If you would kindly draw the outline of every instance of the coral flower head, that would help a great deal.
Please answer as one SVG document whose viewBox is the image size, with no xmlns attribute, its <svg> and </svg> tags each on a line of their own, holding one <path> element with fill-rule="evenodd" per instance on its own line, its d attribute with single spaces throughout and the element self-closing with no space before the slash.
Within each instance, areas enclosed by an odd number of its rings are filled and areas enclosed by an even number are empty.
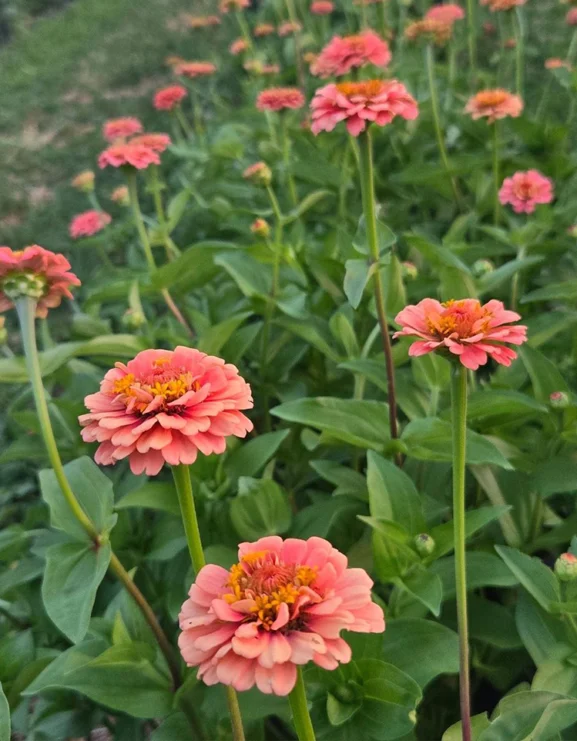
<svg viewBox="0 0 577 741">
<path fill-rule="evenodd" d="M 127 206 L 130 202 L 129 192 L 127 186 L 119 186 L 111 193 L 110 198 L 112 201 L 122 206 Z"/>
<path fill-rule="evenodd" d="M 238 38 L 230 44 L 229 49 L 230 53 L 234 56 L 236 56 L 248 50 L 249 46 L 247 42 L 244 38 Z"/>
<path fill-rule="evenodd" d="M 255 37 L 264 37 L 273 34 L 275 31 L 275 26 L 269 23 L 263 23 L 256 25 L 253 32 Z"/>
<path fill-rule="evenodd" d="M 59 306 L 63 297 L 72 298 L 70 286 L 80 286 L 80 280 L 69 270 L 71 265 L 63 255 L 54 253 L 37 245 L 31 245 L 20 251 L 14 251 L 8 247 L 0 247 L 0 313 L 10 309 L 18 298 L 26 296 L 37 299 L 36 316 L 45 319 L 49 309 Z"/>
<path fill-rule="evenodd" d="M 219 5 L 219 9 L 221 13 L 227 13 L 231 10 L 235 11 L 239 11 L 251 6 L 250 0 L 221 0 Z"/>
<path fill-rule="evenodd" d="M 257 109 L 264 111 L 279 111 L 285 109 L 298 109 L 304 106 L 305 100 L 303 93 L 297 88 L 286 87 L 288 88 L 271 88 L 263 90 L 258 96 L 256 102 Z"/>
<path fill-rule="evenodd" d="M 378 80 L 330 84 L 316 91 L 315 95 L 311 103 L 312 117 L 311 131 L 316 135 L 323 130 L 331 132 L 340 121 L 346 121 L 347 130 L 354 136 L 358 136 L 366 127 L 367 123 L 375 122 L 379 127 L 389 124 L 397 115 L 411 121 L 418 116 L 417 103 L 408 92 L 403 84 L 395 80 L 382 81 Z"/>
<path fill-rule="evenodd" d="M 92 236 L 105 228 L 111 221 L 111 216 L 102 211 L 96 210 L 89 210 L 74 217 L 70 223 L 69 230 L 70 236 L 75 239 Z"/>
<path fill-rule="evenodd" d="M 191 29 L 199 29 L 217 25 L 220 25 L 221 21 L 219 17 L 215 15 L 203 16 L 194 16 L 189 14 L 184 17 L 187 24 Z"/>
<path fill-rule="evenodd" d="M 449 41 L 452 35 L 452 23 L 434 18 L 426 18 L 409 24 L 405 30 L 405 35 L 408 40 L 415 41 L 422 38 L 431 41 L 440 46 Z"/>
<path fill-rule="evenodd" d="M 285 37 L 297 33 L 303 29 L 300 23 L 291 21 L 285 21 L 278 26 L 277 32 L 280 37 Z"/>
<path fill-rule="evenodd" d="M 207 685 L 222 683 L 243 692 L 255 685 L 263 693 L 285 696 L 295 687 L 298 666 L 312 662 L 329 671 L 351 660 L 351 648 L 339 634 L 343 631 L 383 633 L 385 627 L 383 611 L 371 598 L 372 580 L 362 568 L 347 568 L 347 558 L 324 539 L 315 536 L 305 540 L 269 536 L 252 543 L 242 543 L 239 547 L 239 562 L 228 571 L 218 565 L 208 565 L 200 570 L 179 615 L 180 628 L 179 645 L 183 658 L 189 666 L 199 666 L 198 675 Z"/>
<path fill-rule="evenodd" d="M 526 326 L 510 324 L 522 318 L 515 312 L 506 310 L 500 301 L 492 300 L 483 305 L 476 299 L 453 300 L 443 303 L 427 298 L 414 305 L 409 305 L 396 316 L 395 322 L 403 328 L 394 334 L 395 338 L 402 336 L 415 336 L 421 338 L 409 347 L 409 356 L 417 357 L 433 351 L 442 351 L 449 357 L 453 354 L 467 369 L 476 370 L 487 362 L 490 356 L 498 363 L 508 367 L 517 356 L 516 352 L 502 343 L 520 345 L 526 341 Z"/>
<path fill-rule="evenodd" d="M 568 12 L 565 18 L 567 24 L 571 26 L 577 25 L 577 8 L 571 8 Z"/>
<path fill-rule="evenodd" d="M 149 147 L 141 144 L 130 143 L 113 144 L 100 154 L 98 162 L 100 168 L 104 168 L 108 166 L 116 167 L 129 166 L 139 169 L 145 169 L 152 164 L 160 165 L 160 159 L 158 153 Z"/>
<path fill-rule="evenodd" d="M 358 35 L 342 37 L 336 36 L 324 47 L 311 67 L 311 73 L 322 78 L 333 76 L 341 76 L 347 74 L 354 68 L 362 67 L 369 64 L 382 68 L 386 67 L 390 62 L 392 57 L 388 44 L 375 31 L 367 30 Z"/>
<path fill-rule="evenodd" d="M 203 76 L 213 75 L 216 71 L 216 67 L 213 63 L 201 61 L 181 61 L 174 66 L 174 72 L 178 75 L 192 79 Z"/>
<path fill-rule="evenodd" d="M 486 117 L 489 123 L 494 123 L 497 119 L 501 119 L 509 116 L 514 117 L 518 117 L 521 113 L 523 109 L 523 102 L 520 96 L 511 93 L 503 89 L 491 89 L 482 91 L 471 97 L 466 105 L 465 112 L 469 113 L 474 120 L 484 117 Z"/>
<path fill-rule="evenodd" d="M 80 173 L 71 181 L 71 185 L 78 190 L 82 192 L 90 192 L 94 190 L 94 186 L 95 176 L 94 172 L 88 170 Z"/>
<path fill-rule="evenodd" d="M 123 140 L 132 135 L 142 132 L 143 128 L 142 124 L 137 118 L 131 117 L 125 117 L 123 118 L 113 119 L 106 122 L 103 127 L 103 135 L 106 140 L 110 142 L 114 142 L 119 140 Z"/>
<path fill-rule="evenodd" d="M 155 152 L 160 153 L 164 152 L 171 143 L 171 138 L 167 134 L 161 133 L 145 133 L 132 138 L 129 142 L 130 145 L 137 146 L 145 146 Z"/>
<path fill-rule="evenodd" d="M 536 170 L 530 170 L 525 172 L 517 172 L 511 177 L 505 179 L 499 192 L 499 199 L 502 205 L 510 204 L 516 213 L 532 213 L 538 204 L 547 204 L 553 200 L 553 182 Z"/>
<path fill-rule="evenodd" d="M 550 58 L 545 60 L 544 67 L 549 70 L 552 70 L 564 68 L 571 71 L 571 64 L 565 60 L 558 58 Z"/>
<path fill-rule="evenodd" d="M 316 0 L 310 4 L 310 13 L 317 15 L 328 15 L 332 13 L 334 9 L 334 3 L 330 0 Z"/>
<path fill-rule="evenodd" d="M 527 0 L 481 0 L 481 4 L 488 6 L 491 12 L 506 11 L 525 4 Z"/>
<path fill-rule="evenodd" d="M 425 19 L 438 20 L 447 23 L 453 23 L 464 18 L 465 17 L 465 13 L 462 7 L 456 4 L 442 4 L 440 5 L 435 5 L 430 8 L 425 15 Z"/>
<path fill-rule="evenodd" d="M 173 85 L 157 91 L 154 96 L 153 105 L 158 110 L 172 110 L 178 105 L 179 105 L 183 98 L 187 96 L 187 89 L 180 85 Z"/>
<path fill-rule="evenodd" d="M 225 452 L 227 436 L 245 437 L 253 428 L 252 422 L 240 411 L 252 408 L 253 404 L 250 386 L 239 376 L 237 368 L 221 359 L 190 348 L 179 346 L 173 351 L 146 349 L 126 364 L 118 363 L 105 375 L 98 392 L 84 398 L 89 413 L 79 417 L 84 441 L 101 443 L 94 458 L 98 464 L 111 465 L 124 458 L 128 458 L 132 472 L 138 474 L 156 475 L 166 463 L 173 465 L 194 463 L 199 451 L 205 455 Z"/>
</svg>

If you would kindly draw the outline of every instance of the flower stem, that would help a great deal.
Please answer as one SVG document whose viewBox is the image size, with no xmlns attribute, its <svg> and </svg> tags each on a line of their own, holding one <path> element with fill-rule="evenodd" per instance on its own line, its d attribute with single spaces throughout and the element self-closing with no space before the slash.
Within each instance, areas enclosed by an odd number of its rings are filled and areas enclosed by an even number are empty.
<svg viewBox="0 0 577 741">
<path fill-rule="evenodd" d="M 27 367 L 42 435 L 55 476 L 65 499 L 74 515 L 96 546 L 101 543 L 101 536 L 77 499 L 67 479 L 57 446 L 50 419 L 37 348 L 35 326 L 36 300 L 24 296 L 15 302 L 21 330 Z M 180 685 L 180 674 L 179 667 L 171 646 L 148 602 L 134 583 L 114 553 L 111 553 L 110 567 L 137 604 L 155 636 L 169 667 L 175 688 Z"/>
<path fill-rule="evenodd" d="M 370 128 L 359 136 L 361 188 L 364 214 L 371 261 L 374 267 L 373 282 L 376 308 L 380 328 L 386 367 L 388 393 L 390 434 L 393 439 L 398 438 L 397 414 L 394 366 L 385 305 L 383 285 L 379 263 L 380 259 L 375 204 L 372 147 Z"/>
<path fill-rule="evenodd" d="M 567 54 L 566 60 L 571 64 L 575 55 L 575 51 L 577 50 L 577 29 L 573 34 Z"/>
<path fill-rule="evenodd" d="M 435 67 L 433 47 L 429 42 L 426 47 L 426 63 L 434 126 L 438 145 L 442 161 L 450 181 L 457 207 L 461 210 L 461 197 L 455 179 L 452 174 L 451 169 L 446 150 L 440 123 L 438 99 L 435 78 Z"/>
<path fill-rule="evenodd" d="M 511 308 L 514 312 L 517 310 L 518 298 L 519 294 L 520 278 L 520 272 L 521 271 L 517 270 L 513 277 L 512 281 L 511 290 Z M 524 246 L 523 246 L 518 250 L 517 257 L 518 260 L 522 260 L 525 256 L 526 250 Z"/>
<path fill-rule="evenodd" d="M 289 699 L 293 717 L 293 721 L 299 741 L 315 741 L 315 735 L 308 708 L 305 686 L 301 667 L 297 666 L 297 678 L 295 686 L 289 695 Z"/>
<path fill-rule="evenodd" d="M 181 253 L 172 240 L 170 236 L 162 199 L 162 187 L 159 176 L 158 165 L 150 165 L 150 181 L 149 188 L 152 193 L 158 222 L 161 231 L 167 258 L 170 262 Z"/>
<path fill-rule="evenodd" d="M 467 391 L 467 369 L 460 364 L 453 369 L 451 386 L 453 441 L 453 507 L 456 592 L 459 640 L 460 669 L 459 673 L 460 703 L 463 741 L 471 741 L 469 659 L 467 603 L 467 590 L 465 534 L 465 475 L 466 441 Z"/>
<path fill-rule="evenodd" d="M 172 467 L 172 472 L 178 496 L 183 523 L 185 530 L 188 547 L 194 569 L 197 575 L 206 564 L 196 512 L 189 467 L 183 463 Z M 244 741 L 245 738 L 237 695 L 233 687 L 227 687 L 227 697 L 232 726 L 234 741 Z"/>
<path fill-rule="evenodd" d="M 181 106 L 179 104 L 174 110 L 175 117 L 181 127 L 184 134 L 187 139 L 191 139 L 193 136 L 193 131 L 185 116 Z"/>
<path fill-rule="evenodd" d="M 288 132 L 287 120 L 285 112 L 281 112 L 282 150 L 283 148 L 283 162 L 285 171 L 285 175 L 292 205 L 296 207 L 298 203 L 296 188 L 293 177 L 290 171 L 290 138 Z"/>
<path fill-rule="evenodd" d="M 523 78 L 524 56 L 524 32 L 522 12 L 521 7 L 519 6 L 514 9 L 513 19 L 515 38 L 516 68 L 516 91 L 518 95 L 523 96 Z"/>
<path fill-rule="evenodd" d="M 476 5 L 474 0 L 467 0 L 467 31 L 468 43 L 469 63 L 471 79 L 473 83 L 476 81 L 477 74 L 476 69 L 476 59 L 477 55 L 476 42 L 476 28 L 475 7 Z"/>
<path fill-rule="evenodd" d="M 492 124 L 493 128 L 493 153 L 493 169 L 494 191 L 494 203 L 493 220 L 495 225 L 499 223 L 500 211 L 499 193 L 500 185 L 499 180 L 500 176 L 499 159 L 499 124 L 497 120 Z"/>
</svg>

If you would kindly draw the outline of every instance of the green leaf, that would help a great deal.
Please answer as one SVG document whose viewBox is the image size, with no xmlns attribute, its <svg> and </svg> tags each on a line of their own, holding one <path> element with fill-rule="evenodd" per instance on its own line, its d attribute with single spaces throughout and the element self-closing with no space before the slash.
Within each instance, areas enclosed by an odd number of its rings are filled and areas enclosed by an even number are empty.
<svg viewBox="0 0 577 741">
<path fill-rule="evenodd" d="M 246 540 L 255 540 L 266 535 L 285 533 L 289 528 L 291 523 L 291 509 L 286 495 L 277 483 L 269 479 L 260 480 L 242 476 L 239 480 L 239 494 L 231 503 L 230 513 L 232 522 L 238 534 Z"/>
<path fill-rule="evenodd" d="M 379 220 L 377 220 L 377 236 L 379 256 L 389 252 L 398 239 L 389 227 Z M 357 231 L 353 239 L 353 246 L 356 251 L 364 255 L 369 255 L 370 253 L 366 231 L 366 224 L 364 214 L 359 220 Z"/>
<path fill-rule="evenodd" d="M 416 564 L 407 575 L 396 580 L 398 584 L 412 596 L 420 602 L 437 617 L 439 616 L 441 604 L 443 599 L 443 589 L 441 580 L 438 574 L 434 573 L 421 564 Z"/>
<path fill-rule="evenodd" d="M 519 347 L 519 355 L 524 364 L 531 379 L 535 398 L 542 403 L 547 403 L 552 392 L 557 391 L 569 391 L 567 384 L 558 370 L 556 365 L 544 355 L 530 346 Z"/>
<path fill-rule="evenodd" d="M 383 655 L 386 661 L 396 666 L 409 675 L 423 688 L 440 674 L 456 674 L 459 670 L 459 648 L 458 637 L 456 633 L 440 623 L 428 620 L 412 618 L 401 618 L 390 621 L 384 634 Z M 417 645 L 419 650 L 414 650 Z"/>
<path fill-rule="evenodd" d="M 495 423 L 518 419 L 522 422 L 529 416 L 539 416 L 544 413 L 548 413 L 548 408 L 531 397 L 519 392 L 506 390 L 486 390 L 473 392 L 468 399 L 467 417 L 469 421 L 485 421 L 490 420 Z"/>
<path fill-rule="evenodd" d="M 331 338 L 326 329 L 326 324 L 312 317 L 305 322 L 286 317 L 282 317 L 275 320 L 275 324 L 291 332 L 319 350 L 330 359 L 335 362 L 339 362 L 340 358 L 339 355 L 329 343 Z"/>
<path fill-rule="evenodd" d="M 120 510 L 130 508 L 148 508 L 167 512 L 180 517 L 180 508 L 176 491 L 173 482 L 163 482 L 149 481 L 142 486 L 132 491 L 127 494 L 115 504 L 115 509 Z"/>
<path fill-rule="evenodd" d="M 400 438 L 407 445 L 407 455 L 420 460 L 445 461 L 450 462 L 452 458 L 452 426 L 449 422 L 433 417 L 411 420 L 404 430 Z M 466 459 L 468 464 L 474 464 L 489 463 L 510 470 L 512 466 L 492 442 L 483 436 L 467 429 L 467 444 Z"/>
<path fill-rule="evenodd" d="M 35 650 L 34 637 L 31 630 L 21 630 L 16 633 L 9 633 L 0 640 L 0 679 L 4 682 L 10 682 L 14 680 L 24 668 L 34 661 L 35 655 Z"/>
<path fill-rule="evenodd" d="M 52 545 L 46 552 L 46 569 L 42 586 L 42 597 L 47 614 L 57 627 L 74 643 L 80 642 L 86 635 L 98 587 L 107 571 L 111 555 L 111 548 L 109 543 L 102 544 L 96 551 L 93 545 L 75 542 Z"/>
<path fill-rule="evenodd" d="M 388 262 L 382 269 L 382 274 L 385 297 L 385 305 L 386 311 L 389 316 L 394 316 L 403 308 L 407 305 L 406 291 L 403 279 L 403 274 L 402 265 L 396 254 L 391 254 Z"/>
<path fill-rule="evenodd" d="M 169 201 L 167 209 L 167 218 L 168 234 L 172 233 L 180 221 L 185 212 L 191 197 L 191 193 L 189 189 L 184 189 L 179 192 Z"/>
<path fill-rule="evenodd" d="M 424 256 L 428 263 L 438 268 L 453 268 L 465 274 L 470 275 L 469 268 L 447 247 L 433 243 L 421 236 L 414 234 L 406 234 L 405 238 L 408 244 L 419 252 Z"/>
<path fill-rule="evenodd" d="M 359 711 L 362 706 L 362 699 L 356 700 L 358 701 L 344 703 L 339 701 L 336 697 L 329 692 L 327 695 L 327 701 L 326 706 L 327 716 L 331 725 L 337 727 L 342 725 L 348 721 Z"/>
<path fill-rule="evenodd" d="M 357 309 L 361 302 L 364 291 L 377 266 L 366 259 L 362 260 L 353 259 L 345 261 L 345 269 L 346 269 L 343 287 L 344 292 L 349 302 L 353 309 Z"/>
<path fill-rule="evenodd" d="M 240 445 L 226 460 L 224 466 L 226 473 L 235 481 L 241 476 L 255 476 L 275 454 L 291 431 L 286 429 L 263 434 Z"/>
<path fill-rule="evenodd" d="M 318 397 L 301 399 L 284 403 L 271 410 L 271 414 L 287 421 L 309 426 L 327 432 L 333 437 L 353 445 L 381 450 L 390 437 L 388 421 L 388 407 L 385 403 L 373 401 L 361 401 L 328 397 Z"/>
<path fill-rule="evenodd" d="M 551 741 L 563 730 L 573 725 L 577 720 L 577 700 L 567 698 L 562 695 L 549 692 L 535 691 L 521 691 L 510 695 L 501 700 L 498 707 L 498 715 L 488 728 L 480 734 L 478 741 L 533 741 Z"/>
<path fill-rule="evenodd" d="M 246 252 L 238 251 L 222 253 L 214 258 L 215 265 L 223 267 L 237 285 L 239 289 L 245 296 L 250 297 L 258 296 L 262 297 L 270 294 L 272 282 L 270 270 Z"/>
<path fill-rule="evenodd" d="M 117 519 L 113 511 L 113 486 L 110 480 L 89 457 L 84 456 L 64 465 L 64 471 L 71 488 L 83 509 L 99 533 L 108 533 Z M 44 469 L 40 472 L 39 477 L 42 496 L 50 508 L 52 526 L 64 531 L 78 540 L 86 541 L 89 537 L 71 511 L 63 495 L 53 470 Z"/>
<path fill-rule="evenodd" d="M 1 682 L 0 685 L 0 741 L 10 741 L 11 737 L 11 729 L 10 710 Z"/>
<path fill-rule="evenodd" d="M 215 256 L 238 249 L 234 243 L 213 240 L 205 242 L 201 242 L 188 247 L 179 257 L 157 269 L 151 277 L 151 284 L 158 290 L 169 288 L 176 293 L 187 291 L 204 286 L 219 273 L 219 269 L 215 262 Z"/>
<path fill-rule="evenodd" d="M 518 579 L 513 575 L 508 567 L 494 554 L 482 551 L 470 551 L 467 555 L 466 563 L 467 569 L 467 590 L 471 591 L 488 586 L 495 587 L 512 587 L 518 584 Z M 455 597 L 455 560 L 453 556 L 437 560 L 430 565 L 429 569 L 440 576 L 443 586 L 443 596 L 445 600 Z"/>
<path fill-rule="evenodd" d="M 511 508 L 507 505 L 501 506 L 487 506 L 465 512 L 465 537 L 468 539 L 484 526 L 497 519 Z M 434 552 L 431 558 L 439 558 L 452 550 L 454 542 L 454 520 L 437 526 L 430 529 L 429 533 L 435 541 L 436 547 Z"/>
<path fill-rule="evenodd" d="M 541 560 L 529 556 L 512 547 L 496 545 L 495 548 L 497 552 L 525 588 L 544 609 L 548 611 L 552 603 L 560 601 L 560 591 L 558 581 L 552 570 L 547 567 Z"/>
<path fill-rule="evenodd" d="M 425 529 L 425 524 L 420 496 L 413 482 L 408 475 L 391 462 L 374 452 L 369 450 L 367 457 L 367 483 L 369 494 L 369 501 L 371 516 L 378 519 L 391 520 L 401 525 L 411 534 L 417 534 Z"/>
<path fill-rule="evenodd" d="M 411 358 L 411 365 L 416 383 L 424 388 L 440 390 L 447 388 L 449 386 L 451 378 L 451 364 L 447 359 L 435 353 L 430 353 L 419 357 Z"/>
<path fill-rule="evenodd" d="M 210 355 L 218 355 L 225 344 L 251 314 L 251 312 L 245 312 L 233 316 L 211 327 L 199 336 L 197 344 L 198 349 Z"/>
<path fill-rule="evenodd" d="M 557 456 L 539 464 L 534 470 L 532 474 L 532 483 L 540 494 L 545 497 L 555 494 L 562 493 L 572 493 L 577 491 L 577 462 L 572 458 L 564 456 Z"/>
<path fill-rule="evenodd" d="M 283 217 L 282 222 L 284 225 L 288 225 L 303 215 L 323 199 L 330 195 L 333 195 L 331 191 L 327 190 L 318 190 L 310 193 L 299 203 L 297 207 Z"/>
<path fill-rule="evenodd" d="M 490 722 L 487 713 L 485 712 L 471 717 L 471 741 L 479 741 L 481 733 L 490 726 Z M 462 741 L 462 724 L 460 720 L 458 722 L 449 727 L 444 733 L 441 741 Z"/>
<path fill-rule="evenodd" d="M 182 712 L 175 712 L 167 717 L 155 731 L 151 734 L 150 741 L 190 741 L 191 737 L 191 728 L 184 713 Z"/>
<path fill-rule="evenodd" d="M 569 280 L 559 283 L 550 283 L 544 287 L 533 291 L 525 295 L 521 300 L 522 304 L 542 301 L 555 301 L 565 299 L 574 302 L 577 297 L 577 280 Z"/>
<path fill-rule="evenodd" d="M 541 256 L 533 256 L 520 259 L 511 260 L 493 271 L 484 275 L 478 282 L 479 291 L 479 295 L 489 294 L 494 295 L 495 290 L 501 286 L 505 282 L 510 281 L 515 274 L 520 273 L 532 266 L 538 264 L 545 259 Z M 520 302 L 522 303 L 526 302 L 524 298 Z"/>
<path fill-rule="evenodd" d="M 557 616 L 550 615 L 544 610 L 525 592 L 521 591 L 518 596 L 515 615 L 518 632 L 524 645 L 537 667 L 548 661 L 565 639 L 565 630 L 564 626 Z"/>
</svg>

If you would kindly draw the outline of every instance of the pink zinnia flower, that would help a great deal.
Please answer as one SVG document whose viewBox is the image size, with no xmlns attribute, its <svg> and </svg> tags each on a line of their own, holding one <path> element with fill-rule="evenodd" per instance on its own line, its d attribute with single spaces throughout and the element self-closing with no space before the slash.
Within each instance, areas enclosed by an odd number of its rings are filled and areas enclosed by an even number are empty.
<svg viewBox="0 0 577 741">
<path fill-rule="evenodd" d="M 125 117 L 107 121 L 103 127 L 103 135 L 106 140 L 110 142 L 114 142 L 128 137 L 141 132 L 143 129 L 142 123 L 137 118 L 131 117 Z"/>
<path fill-rule="evenodd" d="M 263 111 L 267 110 L 274 111 L 279 111 L 285 109 L 300 109 L 305 103 L 305 98 L 302 92 L 297 88 L 288 87 L 286 88 L 271 88 L 263 90 L 258 96 L 256 102 L 257 109 Z"/>
<path fill-rule="evenodd" d="M 70 236 L 74 239 L 91 236 L 97 233 L 106 227 L 111 221 L 111 216 L 102 211 L 94 210 L 89 210 L 74 217 L 71 222 L 69 228 Z"/>
<path fill-rule="evenodd" d="M 89 413 L 79 417 L 85 442 L 100 442 L 94 461 L 108 466 L 128 457 L 132 473 L 156 475 L 166 463 L 173 465 L 194 463 L 199 451 L 205 455 L 225 452 L 227 436 L 245 437 L 253 428 L 252 422 L 239 410 L 251 409 L 253 405 L 250 386 L 239 376 L 237 368 L 221 359 L 190 348 L 179 346 L 174 351 L 146 349 L 126 364 L 118 363 L 105 375 L 98 392 L 84 398 Z"/>
<path fill-rule="evenodd" d="M 470 98 L 465 108 L 465 112 L 470 114 L 474 120 L 484 117 L 488 119 L 489 124 L 508 116 L 515 117 L 520 116 L 524 106 L 523 102 L 520 96 L 509 92 L 503 89 L 492 89 L 479 92 Z"/>
<path fill-rule="evenodd" d="M 457 356 L 463 366 L 471 370 L 477 370 L 481 365 L 485 365 L 491 356 L 497 363 L 508 366 L 517 356 L 516 352 L 501 343 L 520 345 L 526 341 L 526 327 L 521 325 L 512 326 L 509 324 L 522 318 L 516 313 L 505 309 L 503 303 L 497 300 L 492 300 L 482 305 L 477 299 L 464 299 L 442 303 L 434 299 L 427 298 L 414 305 L 409 305 L 396 316 L 395 322 L 403 328 L 394 334 L 394 338 L 402 336 L 416 336 L 422 339 L 410 345 L 409 356 L 417 357 L 436 350 Z"/>
<path fill-rule="evenodd" d="M 332 13 L 334 9 L 334 3 L 330 0 L 315 0 L 310 7 L 310 12 L 316 15 L 328 15 Z"/>
<path fill-rule="evenodd" d="M 230 43 L 229 50 L 232 55 L 236 56 L 248 50 L 248 45 L 247 41 L 243 38 L 239 38 Z"/>
<path fill-rule="evenodd" d="M 392 57 L 388 44 L 374 31 L 368 30 L 358 35 L 342 37 L 336 36 L 324 47 L 311 67 L 311 73 L 322 78 L 345 75 L 351 71 L 351 69 L 369 64 L 382 68 L 386 67 L 390 62 Z"/>
<path fill-rule="evenodd" d="M 481 0 L 481 5 L 487 5 L 491 12 L 505 11 L 510 10 L 514 7 L 524 5 L 526 2 L 526 0 Z"/>
<path fill-rule="evenodd" d="M 275 31 L 275 26 L 269 23 L 263 23 L 256 25 L 253 32 L 255 37 L 264 37 L 273 34 Z"/>
<path fill-rule="evenodd" d="M 551 70 L 563 68 L 570 70 L 571 66 L 569 62 L 559 58 L 550 58 L 545 61 L 544 65 L 546 69 Z"/>
<path fill-rule="evenodd" d="M 382 81 L 378 80 L 330 84 L 316 91 L 315 95 L 311 103 L 312 119 L 311 131 L 316 135 L 323 130 L 332 131 L 339 122 L 346 121 L 347 130 L 354 136 L 358 136 L 366 127 L 367 123 L 375 122 L 379 127 L 389 124 L 397 115 L 411 121 L 419 115 L 416 101 L 408 92 L 403 84 L 395 80 Z"/>
<path fill-rule="evenodd" d="M 106 166 L 119 167 L 127 165 L 131 166 L 137 169 L 145 169 L 151 164 L 160 165 L 160 159 L 158 153 L 149 147 L 139 144 L 128 143 L 124 144 L 113 144 L 100 154 L 98 162 L 100 168 L 105 168 Z"/>
<path fill-rule="evenodd" d="M 277 32 L 280 37 L 285 37 L 298 32 L 302 30 L 301 24 L 297 22 L 285 21 L 278 26 Z"/>
<path fill-rule="evenodd" d="M 189 666 L 199 666 L 198 675 L 208 686 L 219 683 L 232 686 L 240 692 L 256 685 L 261 692 L 283 696 L 289 694 L 295 685 L 298 666 L 312 661 L 323 669 L 332 670 L 351 660 L 351 648 L 340 635 L 341 630 L 379 633 L 385 630 L 383 610 L 371 600 L 372 580 L 362 568 L 347 568 L 347 558 L 324 539 L 314 536 L 307 540 L 269 536 L 252 543 L 242 543 L 239 547 L 239 562 L 228 571 L 218 565 L 208 565 L 200 570 L 179 615 L 180 628 L 179 645 L 183 658 Z"/>
<path fill-rule="evenodd" d="M 440 5 L 435 5 L 430 8 L 425 15 L 426 19 L 436 20 L 451 24 L 458 20 L 465 18 L 465 13 L 462 7 L 456 4 L 442 4 Z"/>
<path fill-rule="evenodd" d="M 250 0 L 221 0 L 219 7 L 220 13 L 227 13 L 231 10 L 235 10 L 239 11 L 251 6 Z"/>
<path fill-rule="evenodd" d="M 154 106 L 157 110 L 172 110 L 178 105 L 179 105 L 183 98 L 187 96 L 187 89 L 180 85 L 174 85 L 161 89 L 155 93 L 153 102 Z"/>
<path fill-rule="evenodd" d="M 423 38 L 429 41 L 433 41 L 438 45 L 442 45 L 449 41 L 452 35 L 453 24 L 446 21 L 430 18 L 426 18 L 409 24 L 405 30 L 405 37 L 411 41 L 414 41 Z"/>
<path fill-rule="evenodd" d="M 553 200 L 553 182 L 536 170 L 530 170 L 525 172 L 517 172 L 511 177 L 505 179 L 499 192 L 499 199 L 502 205 L 510 204 L 516 213 L 532 213 L 538 204 L 547 204 Z"/>
<path fill-rule="evenodd" d="M 573 25 L 577 25 L 577 8 L 571 8 L 568 12 L 565 19 L 567 24 L 573 26 Z"/>
<path fill-rule="evenodd" d="M 181 61 L 176 64 L 174 68 L 175 74 L 192 79 L 203 76 L 213 75 L 216 71 L 216 67 L 213 63 L 201 61 Z"/>
<path fill-rule="evenodd" d="M 137 146 L 143 146 L 147 147 L 153 151 L 159 153 L 161 153 L 165 151 L 167 147 L 171 145 L 171 138 L 167 134 L 161 133 L 145 133 L 132 138 L 129 142 L 130 145 Z"/>
<path fill-rule="evenodd" d="M 0 247 L 0 313 L 13 307 L 15 299 L 21 296 L 31 296 L 37 300 L 36 317 L 45 318 L 49 309 L 59 306 L 63 297 L 72 298 L 70 286 L 80 286 L 80 281 L 74 273 L 68 272 L 71 266 L 68 260 L 61 254 L 56 254 L 37 245 L 31 245 L 20 251 L 15 251 L 5 246 Z"/>
</svg>

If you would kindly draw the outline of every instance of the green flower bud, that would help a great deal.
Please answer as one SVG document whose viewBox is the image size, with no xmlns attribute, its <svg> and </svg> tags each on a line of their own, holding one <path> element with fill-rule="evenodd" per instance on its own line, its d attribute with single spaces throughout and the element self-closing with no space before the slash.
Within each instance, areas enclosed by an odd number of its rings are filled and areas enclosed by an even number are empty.
<svg viewBox="0 0 577 741">
<path fill-rule="evenodd" d="M 475 277 L 479 278 L 494 271 L 495 268 L 493 262 L 487 259 L 478 259 L 473 265 L 473 272 Z"/>
<path fill-rule="evenodd" d="M 562 391 L 555 391 L 550 394 L 549 399 L 550 406 L 555 409 L 566 409 L 570 404 L 570 397 L 566 392 Z"/>
<path fill-rule="evenodd" d="M 418 271 L 417 267 L 411 261 L 406 261 L 401 264 L 402 273 L 402 277 L 408 280 L 412 280 L 416 279 L 418 275 Z"/>
<path fill-rule="evenodd" d="M 426 556 L 430 555 L 434 552 L 436 545 L 434 540 L 429 534 L 425 533 L 421 533 L 415 537 L 414 542 L 415 547 L 420 556 Z"/>
<path fill-rule="evenodd" d="M 554 569 L 555 573 L 560 581 L 567 582 L 577 579 L 577 557 L 570 553 L 562 553 L 555 562 Z"/>
<path fill-rule="evenodd" d="M 122 322 L 125 327 L 133 330 L 137 329 L 146 323 L 146 318 L 143 312 L 136 310 L 128 309 L 124 314 L 122 318 Z"/>
</svg>

